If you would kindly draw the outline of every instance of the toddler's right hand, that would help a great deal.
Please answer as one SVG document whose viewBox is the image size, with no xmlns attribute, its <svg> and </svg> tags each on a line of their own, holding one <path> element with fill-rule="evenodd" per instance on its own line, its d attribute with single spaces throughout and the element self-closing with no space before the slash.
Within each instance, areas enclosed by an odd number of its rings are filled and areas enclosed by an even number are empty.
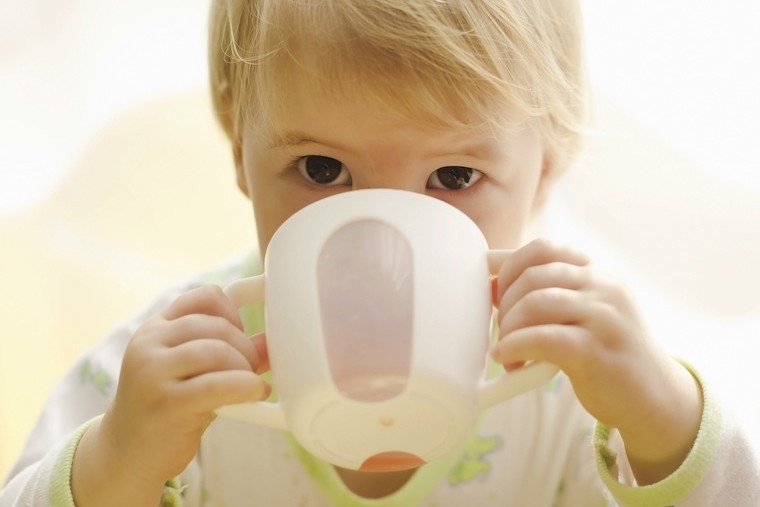
<svg viewBox="0 0 760 507">
<path fill-rule="evenodd" d="M 162 313 L 145 322 L 134 335 L 125 352 L 119 383 L 115 399 L 103 418 L 97 432 L 103 446 L 115 454 L 116 462 L 124 469 L 119 472 L 129 474 L 147 484 L 160 484 L 183 471 L 195 455 L 204 432 L 215 416 L 214 410 L 222 406 L 260 399 L 268 394 L 268 385 L 256 374 L 267 366 L 263 336 L 247 338 L 235 307 L 218 287 L 197 288 L 182 295 Z"/>
</svg>

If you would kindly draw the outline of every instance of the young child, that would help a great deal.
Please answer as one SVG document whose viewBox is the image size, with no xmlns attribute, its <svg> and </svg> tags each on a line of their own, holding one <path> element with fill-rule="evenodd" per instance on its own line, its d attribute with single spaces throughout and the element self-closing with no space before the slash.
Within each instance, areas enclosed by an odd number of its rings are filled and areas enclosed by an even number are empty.
<svg viewBox="0 0 760 507">
<path fill-rule="evenodd" d="M 585 255 L 569 247 L 527 238 L 529 225 L 578 148 L 585 111 L 580 16 L 577 2 L 558 0 L 217 0 L 212 5 L 210 48 L 211 83 L 216 112 L 232 143 L 239 187 L 253 202 L 261 253 L 284 220 L 309 203 L 340 192 L 379 186 L 429 194 L 461 209 L 481 228 L 491 248 L 518 248 L 500 269 L 495 294 L 500 339 L 492 347 L 493 360 L 511 370 L 532 359 L 557 364 L 564 372 L 544 388 L 516 397 L 485 412 L 468 441 L 447 457 L 414 470 L 374 473 L 338 469 L 309 455 L 284 433 L 215 416 L 215 408 L 266 397 L 271 388 L 260 375 L 269 369 L 260 307 L 240 314 L 218 287 L 263 269 L 257 255 L 204 276 L 161 297 L 149 311 L 121 327 L 82 360 L 56 390 L 0 497 L 0 506 L 340 506 L 694 506 L 756 506 L 760 500 L 760 471 L 755 457 L 736 425 L 723 414 L 695 371 L 667 356 L 649 336 L 623 287 L 599 273 Z"/>
</svg>

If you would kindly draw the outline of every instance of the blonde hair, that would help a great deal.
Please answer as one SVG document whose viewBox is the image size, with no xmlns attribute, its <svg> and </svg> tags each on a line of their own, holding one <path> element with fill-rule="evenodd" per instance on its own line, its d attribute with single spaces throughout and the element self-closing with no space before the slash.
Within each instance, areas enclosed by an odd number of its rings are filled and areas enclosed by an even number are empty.
<svg viewBox="0 0 760 507">
<path fill-rule="evenodd" d="M 501 127 L 519 117 L 530 119 L 542 138 L 557 169 L 566 167 L 578 149 L 585 118 L 585 73 L 583 67 L 580 9 L 576 0 L 212 0 L 209 49 L 211 90 L 216 113 L 232 142 L 237 142 L 242 128 L 253 120 L 276 130 L 278 116 L 288 107 L 287 84 L 296 78 L 318 97 L 342 97 L 360 90 L 362 101 L 373 101 L 406 118 L 433 126 L 462 127 Z"/>
</svg>

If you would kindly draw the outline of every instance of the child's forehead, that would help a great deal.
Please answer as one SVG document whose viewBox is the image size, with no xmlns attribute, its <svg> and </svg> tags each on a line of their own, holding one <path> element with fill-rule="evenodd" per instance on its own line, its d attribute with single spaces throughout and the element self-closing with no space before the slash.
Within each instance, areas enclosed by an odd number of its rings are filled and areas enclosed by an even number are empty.
<svg viewBox="0 0 760 507">
<path fill-rule="evenodd" d="M 349 136 L 369 132 L 379 136 L 397 135 L 404 132 L 424 133 L 442 138 L 481 140 L 483 145 L 501 136 L 508 130 L 523 128 L 525 124 L 525 116 L 511 115 L 509 122 L 505 118 L 507 113 L 480 118 L 479 112 L 466 110 L 466 105 L 450 100 L 435 101 L 418 91 L 415 99 L 415 91 L 406 88 L 407 96 L 389 95 L 375 92 L 371 87 L 359 84 L 352 90 L 332 88 L 328 86 L 322 89 L 303 82 L 296 85 L 291 81 L 289 85 L 277 87 L 273 90 L 276 95 L 269 103 L 269 112 L 253 119 L 253 125 L 269 146 L 290 146 L 301 144 L 313 135 L 324 131 L 341 132 Z"/>
<path fill-rule="evenodd" d="M 302 150 L 316 146 L 329 146 L 337 152 L 350 153 L 386 153 L 390 150 L 398 155 L 422 156 L 433 154 L 439 156 L 455 154 L 483 160 L 495 159 L 515 139 L 522 139 L 521 132 L 533 129 L 530 122 L 516 121 L 506 125 L 495 126 L 481 122 L 469 124 L 453 121 L 435 121 L 421 115 L 415 117 L 403 111 L 393 110 L 394 105 L 369 104 L 364 102 L 328 98 L 322 99 L 308 96 L 293 102 L 298 104 L 300 110 L 294 110 L 277 118 L 266 124 L 260 123 L 253 126 L 252 133 L 259 147 L 268 150 Z"/>
<path fill-rule="evenodd" d="M 458 131 L 487 136 L 493 131 L 524 124 L 526 117 L 516 106 L 504 97 L 489 95 L 490 90 L 464 89 L 442 81 L 435 73 L 424 73 L 418 69 L 400 68 L 378 72 L 376 66 L 366 65 L 353 61 L 334 61 L 335 55 L 323 54 L 312 50 L 304 53 L 289 53 L 288 57 L 291 61 L 280 65 L 279 71 L 271 74 L 272 79 L 261 82 L 255 93 L 260 102 L 254 122 L 269 131 L 269 137 L 283 137 L 290 131 L 293 123 L 307 117 L 316 124 L 331 120 L 331 113 L 336 110 L 359 119 L 382 118 L 386 124 L 411 125 L 433 131 Z"/>
</svg>

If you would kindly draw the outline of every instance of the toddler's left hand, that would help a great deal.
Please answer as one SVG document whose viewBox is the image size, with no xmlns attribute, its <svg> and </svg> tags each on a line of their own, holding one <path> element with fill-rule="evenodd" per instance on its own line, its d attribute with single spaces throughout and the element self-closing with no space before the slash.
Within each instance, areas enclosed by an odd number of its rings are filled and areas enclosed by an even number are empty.
<svg viewBox="0 0 760 507">
<path fill-rule="evenodd" d="M 599 421 L 619 430 L 639 484 L 651 483 L 664 478 L 680 466 L 693 444 L 701 419 L 701 390 L 691 374 L 656 345 L 648 335 L 627 293 L 622 286 L 597 272 L 586 256 L 567 247 L 537 240 L 518 250 L 506 260 L 499 271 L 496 302 L 499 309 L 499 342 L 491 349 L 494 359 L 509 369 L 528 361 L 546 361 L 557 365 L 567 374 L 578 398 L 587 411 Z"/>
</svg>

